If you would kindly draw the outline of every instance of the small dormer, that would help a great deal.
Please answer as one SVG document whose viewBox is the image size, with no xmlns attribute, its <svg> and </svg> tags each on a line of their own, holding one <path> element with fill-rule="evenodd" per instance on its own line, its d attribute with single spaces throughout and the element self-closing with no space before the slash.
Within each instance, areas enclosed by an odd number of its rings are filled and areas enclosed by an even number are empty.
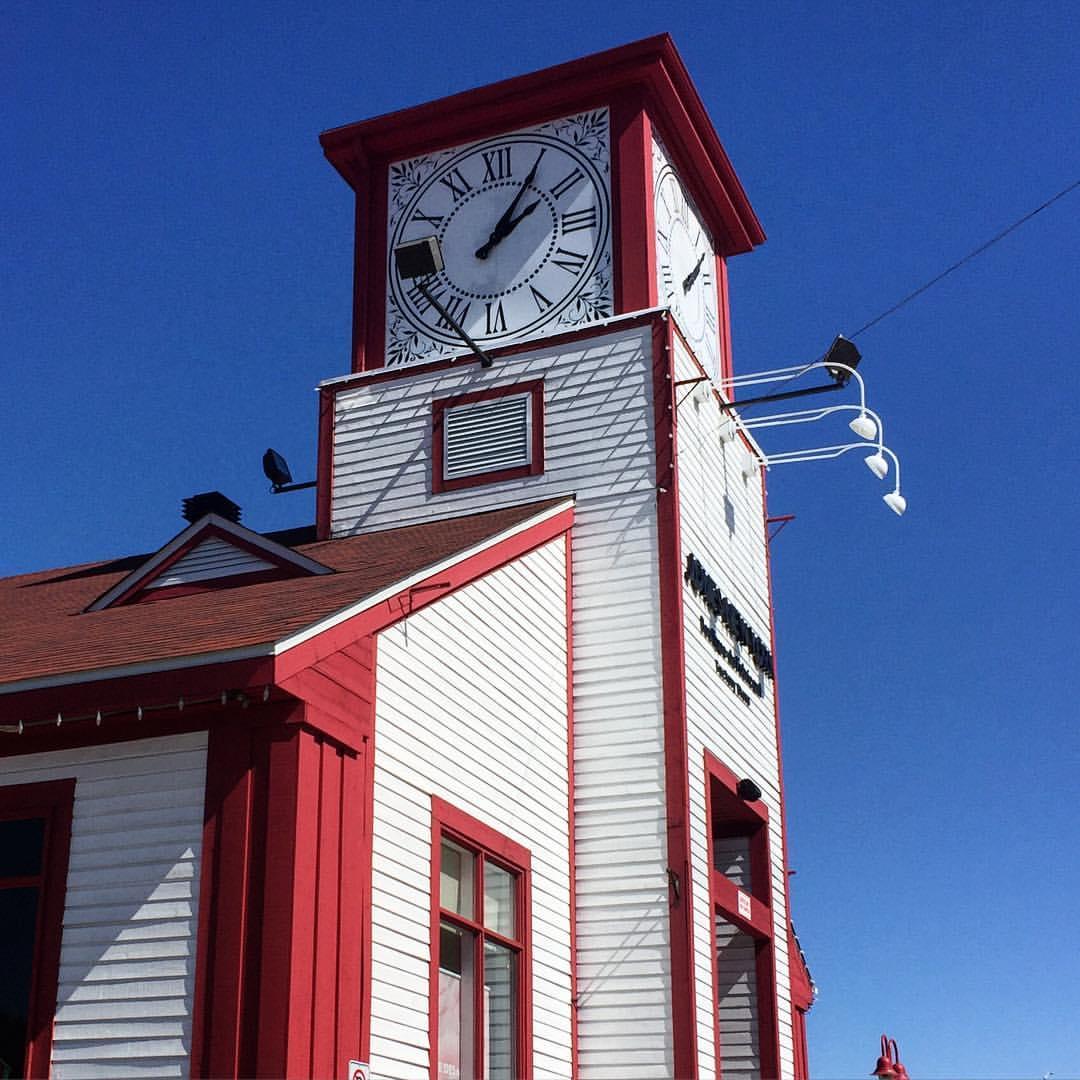
<svg viewBox="0 0 1080 1080">
<path fill-rule="evenodd" d="M 191 524 L 128 575 L 95 600 L 86 610 L 95 611 L 116 606 L 157 601 L 198 592 L 238 587 L 274 580 L 332 573 L 330 568 L 240 524 L 240 508 L 220 492 L 200 493 L 183 501 L 183 514 Z"/>
</svg>

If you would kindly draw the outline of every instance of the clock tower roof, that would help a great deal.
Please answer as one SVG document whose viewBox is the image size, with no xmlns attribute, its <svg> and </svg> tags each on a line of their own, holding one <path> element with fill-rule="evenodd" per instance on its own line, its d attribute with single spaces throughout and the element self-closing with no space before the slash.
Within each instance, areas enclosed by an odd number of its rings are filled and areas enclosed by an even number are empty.
<svg viewBox="0 0 1080 1080">
<path fill-rule="evenodd" d="M 764 233 L 670 36 L 662 34 L 569 62 L 324 132 L 319 138 L 327 158 L 356 192 L 364 191 L 374 166 L 539 122 L 573 112 L 621 102 L 644 104 L 726 256 L 747 251 L 764 241 Z"/>
</svg>

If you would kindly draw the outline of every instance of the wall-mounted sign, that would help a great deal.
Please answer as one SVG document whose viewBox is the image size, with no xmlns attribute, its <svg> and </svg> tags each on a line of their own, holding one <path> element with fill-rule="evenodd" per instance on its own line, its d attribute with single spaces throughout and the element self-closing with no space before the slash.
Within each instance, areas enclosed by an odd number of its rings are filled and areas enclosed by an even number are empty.
<svg viewBox="0 0 1080 1080">
<path fill-rule="evenodd" d="M 722 592 L 700 561 L 692 553 L 687 556 L 684 579 L 692 591 L 702 599 L 714 622 L 710 623 L 704 616 L 699 617 L 699 629 L 703 637 L 735 675 L 759 698 L 764 694 L 764 676 L 773 677 L 773 662 L 771 652 L 731 601 Z M 746 704 L 750 703 L 749 695 L 722 664 L 716 660 L 716 672 L 734 693 Z M 717 625 L 721 625 L 732 638 L 733 648 L 726 644 L 719 635 Z M 758 671 L 756 675 L 749 670 L 742 657 L 742 649 Z"/>
<path fill-rule="evenodd" d="M 347 1068 L 347 1080 L 370 1080 L 370 1068 L 368 1064 L 353 1060 L 350 1060 Z"/>
<path fill-rule="evenodd" d="M 738 914 L 749 921 L 752 917 L 752 908 L 750 896 L 744 892 L 740 890 L 737 897 L 738 907 Z"/>
</svg>

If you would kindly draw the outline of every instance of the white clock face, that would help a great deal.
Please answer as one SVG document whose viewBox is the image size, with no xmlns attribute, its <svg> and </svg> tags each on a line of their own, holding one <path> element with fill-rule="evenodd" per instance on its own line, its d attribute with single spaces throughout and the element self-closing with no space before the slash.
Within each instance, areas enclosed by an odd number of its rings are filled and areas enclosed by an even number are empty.
<svg viewBox="0 0 1080 1080">
<path fill-rule="evenodd" d="M 659 302 L 673 311 L 679 328 L 704 368 L 714 379 L 719 377 L 719 333 L 715 251 L 710 237 L 673 169 L 665 160 L 654 174 L 656 246 Z"/>
<path fill-rule="evenodd" d="M 389 180 L 387 327 L 387 364 L 398 364 L 429 360 L 462 352 L 467 347 L 414 282 L 398 278 L 392 252 L 399 243 L 434 235 L 439 239 L 445 266 L 423 282 L 428 290 L 478 344 L 497 345 L 569 329 L 612 315 L 608 117 L 605 109 L 391 165 Z"/>
</svg>

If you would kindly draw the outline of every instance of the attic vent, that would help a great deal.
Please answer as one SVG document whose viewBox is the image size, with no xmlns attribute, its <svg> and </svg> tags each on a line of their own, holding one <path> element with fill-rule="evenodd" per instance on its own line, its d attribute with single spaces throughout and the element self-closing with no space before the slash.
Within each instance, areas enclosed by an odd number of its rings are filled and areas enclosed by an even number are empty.
<svg viewBox="0 0 1080 1080">
<path fill-rule="evenodd" d="M 531 460 L 532 424 L 531 393 L 523 393 L 446 408 L 444 415 L 444 477 L 448 480 L 528 466 Z"/>
<path fill-rule="evenodd" d="M 213 513 L 233 523 L 239 523 L 241 518 L 241 507 L 217 490 L 194 495 L 183 500 L 182 507 L 182 516 L 188 521 L 194 523 L 208 514 Z"/>
</svg>

